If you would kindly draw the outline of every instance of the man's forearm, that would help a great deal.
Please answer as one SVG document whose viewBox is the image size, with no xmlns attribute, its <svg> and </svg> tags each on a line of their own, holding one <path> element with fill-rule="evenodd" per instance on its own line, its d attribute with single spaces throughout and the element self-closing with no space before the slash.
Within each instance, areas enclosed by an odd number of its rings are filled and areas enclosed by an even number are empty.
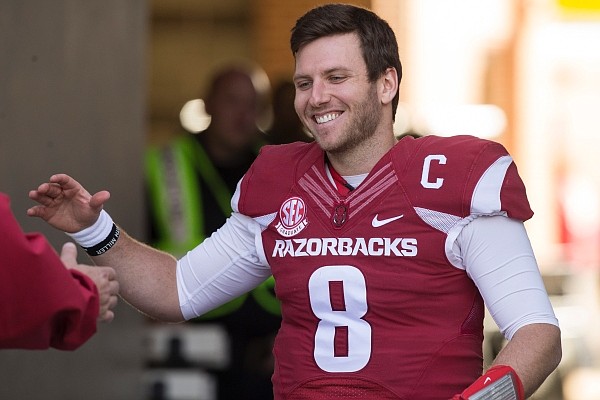
<svg viewBox="0 0 600 400">
<path fill-rule="evenodd" d="M 519 329 L 508 343 L 502 350 L 494 361 L 493 365 L 509 365 L 514 369 L 521 380 L 524 386 L 526 398 L 530 397 L 558 365 L 562 356 L 560 333 L 560 329 L 556 326 L 549 324 L 530 324 Z"/>
<path fill-rule="evenodd" d="M 151 317 L 167 322 L 180 322 L 184 320 L 180 311 L 176 280 L 176 259 L 171 255 L 148 246 L 134 239 L 121 229 L 119 237 L 115 244 L 107 251 L 101 255 L 92 257 L 94 263 L 101 265 L 111 265 L 116 271 L 122 297 L 135 308 Z"/>
</svg>

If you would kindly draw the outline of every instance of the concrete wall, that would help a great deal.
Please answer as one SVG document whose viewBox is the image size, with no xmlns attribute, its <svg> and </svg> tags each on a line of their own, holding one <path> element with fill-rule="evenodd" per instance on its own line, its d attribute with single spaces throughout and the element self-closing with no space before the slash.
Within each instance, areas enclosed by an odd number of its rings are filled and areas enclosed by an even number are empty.
<svg viewBox="0 0 600 400">
<path fill-rule="evenodd" d="M 28 218 L 24 212 L 32 203 L 27 197 L 27 191 L 57 172 L 69 173 L 85 184 L 90 191 L 109 189 L 114 197 L 106 209 L 131 233 L 139 237 L 143 231 L 141 162 L 146 133 L 146 47 L 148 23 L 147 1 L 141 0 L 122 1 L 110 0 L 66 1 L 4 0 L 0 3 L 0 190 L 11 195 L 13 210 L 26 231 L 43 231 L 57 249 L 67 237 L 49 228 L 40 220 Z M 111 325 L 100 325 L 99 333 L 81 349 L 73 353 L 54 351 L 0 351 L 0 399 L 140 399 L 139 376 L 143 350 L 141 337 L 144 321 L 143 317 L 122 302 L 117 309 L 117 318 Z M 81 262 L 87 259 L 80 253 Z"/>
</svg>

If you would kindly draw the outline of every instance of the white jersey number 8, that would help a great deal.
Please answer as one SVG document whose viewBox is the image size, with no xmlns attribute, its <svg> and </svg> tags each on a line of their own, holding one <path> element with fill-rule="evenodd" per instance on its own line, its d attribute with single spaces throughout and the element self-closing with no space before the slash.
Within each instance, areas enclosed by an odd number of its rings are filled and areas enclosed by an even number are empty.
<svg viewBox="0 0 600 400">
<path fill-rule="evenodd" d="M 371 325 L 362 318 L 368 311 L 365 280 L 361 271 L 355 267 L 346 265 L 338 265 L 336 266 L 324 266 L 314 271 L 309 280 L 308 287 L 312 311 L 319 320 L 315 336 L 314 358 L 318 366 L 323 370 L 329 372 L 354 372 L 364 368 L 370 359 L 371 351 Z M 342 282 L 345 310 L 340 311 L 334 310 L 331 303 L 330 288 L 330 282 Z M 347 356 L 335 356 L 334 351 L 334 346 L 336 327 L 347 327 Z"/>
</svg>

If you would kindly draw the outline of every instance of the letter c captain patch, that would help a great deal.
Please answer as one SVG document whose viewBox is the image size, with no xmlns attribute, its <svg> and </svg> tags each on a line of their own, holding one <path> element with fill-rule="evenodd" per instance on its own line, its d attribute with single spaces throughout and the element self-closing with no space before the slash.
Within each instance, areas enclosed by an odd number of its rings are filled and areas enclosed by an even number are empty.
<svg viewBox="0 0 600 400">
<path fill-rule="evenodd" d="M 276 226 L 277 231 L 283 236 L 288 237 L 294 236 L 304 229 L 308 222 L 306 218 L 306 207 L 304 201 L 298 197 L 293 197 L 286 200 L 281 206 L 279 212 L 279 222 Z"/>
</svg>

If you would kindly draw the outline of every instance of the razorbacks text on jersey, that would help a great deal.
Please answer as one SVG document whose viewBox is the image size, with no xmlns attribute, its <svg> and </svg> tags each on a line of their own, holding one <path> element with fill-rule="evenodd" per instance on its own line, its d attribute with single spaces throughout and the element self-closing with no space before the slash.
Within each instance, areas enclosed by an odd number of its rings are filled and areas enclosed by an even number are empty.
<svg viewBox="0 0 600 400">
<path fill-rule="evenodd" d="M 484 304 L 478 290 L 452 254 L 452 243 L 464 225 L 476 215 L 503 215 L 524 221 L 532 216 L 523 183 L 510 156 L 500 144 L 467 136 L 445 138 L 427 136 L 419 139 L 404 137 L 379 161 L 360 186 L 345 197 L 338 194 L 327 177 L 324 152 L 314 143 L 265 147 L 240 184 L 237 211 L 263 222 L 261 250 L 275 278 L 277 295 L 281 302 L 283 320 L 274 347 L 276 362 L 273 380 L 275 399 L 323 399 L 338 398 L 385 399 L 448 399 L 481 376 Z"/>
</svg>

